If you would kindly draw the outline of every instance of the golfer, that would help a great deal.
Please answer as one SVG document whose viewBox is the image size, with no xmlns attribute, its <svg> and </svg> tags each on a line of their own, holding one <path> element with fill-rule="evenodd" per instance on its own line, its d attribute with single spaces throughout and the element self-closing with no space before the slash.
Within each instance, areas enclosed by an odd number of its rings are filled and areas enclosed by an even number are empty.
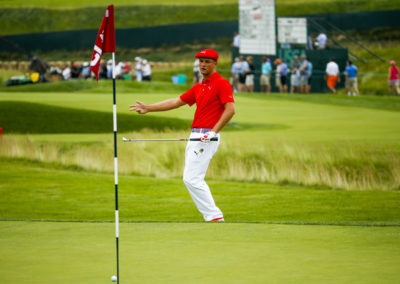
<svg viewBox="0 0 400 284">
<path fill-rule="evenodd" d="M 185 159 L 185 166 L 183 176 L 183 180 L 190 194 L 198 209 L 203 215 L 205 221 L 224 221 L 223 212 L 216 206 L 208 185 L 204 180 L 209 163 L 211 159 L 216 152 L 220 142 L 220 130 L 228 123 L 235 113 L 234 102 L 232 88 L 228 80 L 224 78 L 216 72 L 218 58 L 218 54 L 215 50 L 209 49 L 204 49 L 194 56 L 200 60 L 200 71 L 203 76 L 202 82 L 196 84 L 190 89 L 179 97 L 149 105 L 139 101 L 134 105 L 130 105 L 130 111 L 135 111 L 140 114 L 144 114 L 148 112 L 165 111 L 177 108 L 187 104 L 191 106 L 196 103 L 196 111 L 194 116 L 190 138 L 200 138 L 199 142 L 189 141 L 186 148 Z M 218 137 L 218 142 L 209 141 L 214 137 Z"/>
</svg>

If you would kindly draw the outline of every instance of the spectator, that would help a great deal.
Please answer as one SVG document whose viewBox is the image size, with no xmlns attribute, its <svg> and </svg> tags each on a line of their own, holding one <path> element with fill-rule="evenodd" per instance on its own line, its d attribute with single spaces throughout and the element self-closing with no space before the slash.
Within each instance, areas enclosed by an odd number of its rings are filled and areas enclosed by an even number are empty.
<svg viewBox="0 0 400 284">
<path fill-rule="evenodd" d="M 263 56 L 262 60 L 261 71 L 261 75 L 260 82 L 261 92 L 265 92 L 270 93 L 271 89 L 270 79 L 271 77 L 272 67 L 269 59 L 267 56 Z"/>
<path fill-rule="evenodd" d="M 91 72 L 89 64 L 89 62 L 84 62 L 82 68 L 82 70 L 79 76 L 79 78 L 84 79 L 89 79 L 91 76 Z"/>
<path fill-rule="evenodd" d="M 299 71 L 300 69 L 300 92 L 303 93 L 307 93 L 307 88 L 309 75 L 309 63 L 305 55 L 303 54 L 301 57 L 301 65 Z"/>
<path fill-rule="evenodd" d="M 282 63 L 280 59 L 278 58 L 276 58 L 274 62 L 274 65 L 276 65 L 275 74 L 275 84 L 279 91 L 280 93 L 281 91 L 281 78 L 280 80 L 281 72 L 281 63 Z"/>
<path fill-rule="evenodd" d="M 313 39 L 311 35 L 309 35 L 307 41 L 306 49 L 311 50 L 315 49 L 314 48 L 313 43 Z"/>
<path fill-rule="evenodd" d="M 142 80 L 145 81 L 151 81 L 151 67 L 147 60 L 145 58 L 142 62 L 142 69 L 143 75 Z"/>
<path fill-rule="evenodd" d="M 102 60 L 100 65 L 99 72 L 99 78 L 102 79 L 107 79 L 107 62 L 106 62 L 103 60 Z"/>
<path fill-rule="evenodd" d="M 64 68 L 62 72 L 62 76 L 63 80 L 69 80 L 71 77 L 71 69 L 68 64 L 65 64 Z"/>
<path fill-rule="evenodd" d="M 335 87 L 337 82 L 340 82 L 339 72 L 339 68 L 333 57 L 331 57 L 329 62 L 326 67 L 326 73 L 325 78 L 327 81 L 327 85 L 329 89 L 330 89 L 332 93 L 336 93 L 336 91 Z"/>
<path fill-rule="evenodd" d="M 108 60 L 107 63 L 107 77 L 108 79 L 112 79 L 112 75 L 113 69 L 112 60 Z"/>
<path fill-rule="evenodd" d="M 307 88 L 306 93 L 310 93 L 311 91 L 312 74 L 313 70 L 313 66 L 312 62 L 308 60 L 308 65 L 309 75 L 307 84 Z"/>
<path fill-rule="evenodd" d="M 236 48 L 239 48 L 240 46 L 240 36 L 238 32 L 234 32 L 233 41 L 232 46 Z"/>
<path fill-rule="evenodd" d="M 130 80 L 130 76 L 129 76 L 131 69 L 131 68 L 130 64 L 126 61 L 122 63 L 124 64 L 122 71 L 122 76 L 124 80 Z"/>
<path fill-rule="evenodd" d="M 274 62 L 277 66 L 275 73 L 276 71 L 276 84 L 279 89 L 280 92 L 282 93 L 286 93 L 287 91 L 287 86 L 286 79 L 288 68 L 285 62 L 282 60 L 278 58 Z"/>
<path fill-rule="evenodd" d="M 291 75 L 290 78 L 290 82 L 291 86 L 290 89 L 290 93 L 299 92 L 300 80 L 300 63 L 298 59 L 298 56 L 294 56 L 294 58 L 291 64 L 290 71 Z"/>
<path fill-rule="evenodd" d="M 396 65 L 396 63 L 393 59 L 390 63 L 388 79 L 389 88 L 389 92 L 391 95 L 393 91 L 393 87 L 395 87 L 398 96 L 399 94 L 400 96 L 399 81 L 399 69 Z"/>
<path fill-rule="evenodd" d="M 321 50 L 326 48 L 327 40 L 328 39 L 326 34 L 322 32 L 321 31 L 316 39 L 318 41 L 316 42 L 317 48 Z"/>
<path fill-rule="evenodd" d="M 123 62 L 119 62 L 115 67 L 115 78 L 118 79 L 122 79 L 124 64 Z"/>
<path fill-rule="evenodd" d="M 231 70 L 231 83 L 233 91 L 236 93 L 239 91 L 239 75 L 241 63 L 240 64 L 240 60 L 237 56 L 235 59 L 235 61 L 232 65 Z"/>
<path fill-rule="evenodd" d="M 254 80 L 255 68 L 253 62 L 253 57 L 248 55 L 247 60 L 249 68 L 246 71 L 246 75 L 245 84 L 248 92 L 253 92 L 254 90 Z"/>
<path fill-rule="evenodd" d="M 286 64 L 282 58 L 280 70 L 280 74 L 281 88 L 280 92 L 283 93 L 287 93 L 287 76 L 288 68 Z"/>
<path fill-rule="evenodd" d="M 79 63 L 72 63 L 71 70 L 71 78 L 75 79 L 78 78 L 79 78 L 81 71 L 81 67 Z"/>
<path fill-rule="evenodd" d="M 202 79 L 200 78 L 202 77 L 200 71 L 200 63 L 198 58 L 196 58 L 193 65 L 193 71 L 194 75 L 193 80 L 193 85 L 197 84 L 197 83 L 201 82 Z"/>
<path fill-rule="evenodd" d="M 239 78 L 239 92 L 245 92 L 247 89 L 245 84 L 246 78 L 246 70 L 250 69 L 249 68 L 249 65 L 247 61 L 245 60 L 244 56 L 240 56 L 240 61 Z"/>
<path fill-rule="evenodd" d="M 141 62 L 143 60 L 139 57 L 135 57 L 136 64 L 135 67 L 135 76 L 137 81 L 140 82 L 142 81 L 142 75 L 143 77 L 142 68 Z"/>
<path fill-rule="evenodd" d="M 352 95 L 355 96 L 359 94 L 357 83 L 357 76 L 358 70 L 356 66 L 354 65 L 353 64 L 351 60 L 347 60 L 347 65 L 345 69 L 345 77 L 346 75 L 345 81 L 345 85 L 348 97 Z"/>
</svg>

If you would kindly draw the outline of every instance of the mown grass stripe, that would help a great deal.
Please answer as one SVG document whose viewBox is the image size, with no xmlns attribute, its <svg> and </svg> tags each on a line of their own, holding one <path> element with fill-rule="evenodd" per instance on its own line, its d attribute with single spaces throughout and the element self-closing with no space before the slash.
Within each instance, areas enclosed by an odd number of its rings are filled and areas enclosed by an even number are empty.
<svg viewBox="0 0 400 284">
<path fill-rule="evenodd" d="M 293 221 L 230 221 L 226 221 L 223 223 L 232 224 L 262 224 L 269 225 L 267 224 L 280 225 L 300 225 L 331 226 L 349 226 L 372 227 L 400 227 L 400 222 L 334 222 L 325 222 Z M 67 220 L 45 219 L 0 219 L 0 222 L 34 222 L 75 223 L 114 223 L 114 220 Z M 119 220 L 120 223 L 131 223 L 135 224 L 148 223 L 150 224 L 155 223 L 177 223 L 175 224 L 184 223 L 191 223 L 195 224 L 202 223 L 207 223 L 203 221 L 186 221 L 170 220 L 172 221 L 164 220 Z"/>
<path fill-rule="evenodd" d="M 9 133 L 110 133 L 112 130 L 112 115 L 106 112 L 76 109 L 26 102 L 4 101 L 0 103 L 0 125 Z M 190 121 L 173 118 L 162 118 L 119 114 L 118 117 L 119 130 L 123 132 L 139 130 L 145 128 L 156 130 L 171 129 L 178 129 L 182 130 L 189 129 L 190 125 Z"/>
</svg>

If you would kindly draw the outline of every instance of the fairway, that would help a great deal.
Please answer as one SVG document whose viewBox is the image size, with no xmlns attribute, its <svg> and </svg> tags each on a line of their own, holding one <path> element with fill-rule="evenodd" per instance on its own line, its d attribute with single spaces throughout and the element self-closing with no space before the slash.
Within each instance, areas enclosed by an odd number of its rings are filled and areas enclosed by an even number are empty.
<svg viewBox="0 0 400 284">
<path fill-rule="evenodd" d="M 400 229 L 396 227 L 308 226 L 248 224 L 203 224 L 181 223 L 130 223 L 121 225 L 121 283 L 396 283 L 400 276 L 399 268 L 400 258 Z M 7 222 L 0 222 L 1 237 L 0 244 L 2 255 L 0 262 L 0 272 L 2 276 L 2 283 L 111 283 L 110 278 L 114 273 L 113 224 L 95 223 Z"/>
</svg>

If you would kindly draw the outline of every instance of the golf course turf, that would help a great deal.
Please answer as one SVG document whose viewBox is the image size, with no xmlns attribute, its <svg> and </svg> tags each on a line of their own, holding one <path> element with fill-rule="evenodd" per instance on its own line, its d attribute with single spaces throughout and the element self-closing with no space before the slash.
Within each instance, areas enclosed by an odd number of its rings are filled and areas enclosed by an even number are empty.
<svg viewBox="0 0 400 284">
<path fill-rule="evenodd" d="M 229 131 L 224 132 L 221 147 L 210 165 L 208 182 L 218 205 L 225 214 L 226 223 L 210 224 L 203 222 L 181 180 L 182 159 L 185 143 L 132 144 L 119 142 L 120 166 L 119 190 L 120 196 L 120 283 L 396 283 L 400 276 L 400 197 L 398 176 L 399 168 L 400 115 L 397 98 L 361 98 L 329 97 L 325 95 L 264 97 L 259 95 L 239 94 L 236 98 L 238 112 Z M 0 267 L 4 283 L 108 283 L 115 273 L 114 188 L 110 96 L 103 93 L 4 93 L 0 94 L 0 121 L 4 130 L 0 145 L 0 248 L 2 252 Z M 181 128 L 162 130 L 169 119 L 178 118 L 182 122 L 190 121 L 194 110 L 189 108 L 148 116 L 148 120 L 154 119 L 147 129 L 134 129 L 134 120 L 142 118 L 128 111 L 128 105 L 138 99 L 150 102 L 174 96 L 166 94 L 135 94 L 121 93 L 117 102 L 123 131 L 118 137 L 185 138 L 188 132 Z M 81 117 L 83 128 L 94 117 L 104 117 L 101 123 L 106 123 L 110 114 L 110 134 L 104 133 L 104 128 L 93 128 L 86 133 L 61 122 L 71 116 Z M 36 114 L 43 114 L 50 130 L 23 128 L 24 120 L 45 123 L 29 115 L 29 107 Z M 27 110 L 19 112 L 20 123 L 12 127 L 10 107 Z M 54 131 L 62 126 L 65 131 Z M 60 112 L 65 118 L 56 117 Z"/>
</svg>

